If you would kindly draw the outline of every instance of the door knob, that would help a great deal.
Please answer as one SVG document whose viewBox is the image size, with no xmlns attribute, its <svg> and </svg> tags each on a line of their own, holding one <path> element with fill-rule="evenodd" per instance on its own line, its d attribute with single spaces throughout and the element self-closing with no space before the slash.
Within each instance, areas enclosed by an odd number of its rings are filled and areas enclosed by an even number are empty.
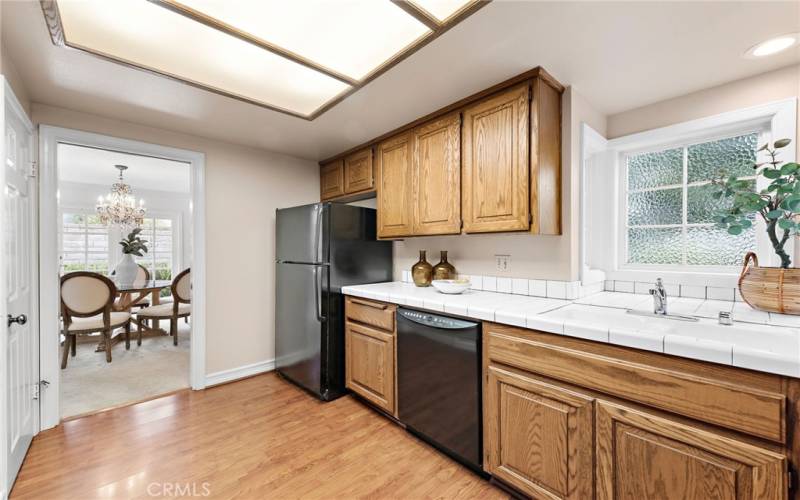
<svg viewBox="0 0 800 500">
<path fill-rule="evenodd" d="M 23 325 L 27 323 L 27 317 L 25 314 L 21 314 L 15 317 L 9 314 L 8 316 L 7 314 L 7 326 L 11 326 L 12 324 L 16 323 L 20 325 Z"/>
</svg>

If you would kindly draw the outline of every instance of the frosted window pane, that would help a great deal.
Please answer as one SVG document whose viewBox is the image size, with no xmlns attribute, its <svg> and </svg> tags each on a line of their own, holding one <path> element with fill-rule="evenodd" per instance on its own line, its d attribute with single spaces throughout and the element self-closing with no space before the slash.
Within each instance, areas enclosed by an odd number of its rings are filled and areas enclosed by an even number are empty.
<svg viewBox="0 0 800 500">
<path fill-rule="evenodd" d="M 728 198 L 714 199 L 711 194 L 718 189 L 710 184 L 696 186 L 689 186 L 687 194 L 687 221 L 689 224 L 702 223 L 711 223 L 715 222 L 713 215 L 723 209 L 731 206 L 733 198 Z M 751 181 L 751 187 L 755 190 L 755 181 Z"/>
<path fill-rule="evenodd" d="M 683 179 L 683 148 L 662 151 L 629 156 L 627 160 L 628 182 L 628 189 L 633 190 L 669 185 L 681 184 Z"/>
<path fill-rule="evenodd" d="M 687 228 L 687 265 L 729 265 L 736 266 L 741 265 L 746 252 L 756 250 L 756 239 L 755 230 L 753 226 L 737 236 L 728 234 L 726 230 L 711 226 L 702 226 Z"/>
<path fill-rule="evenodd" d="M 694 145 L 688 147 L 688 182 L 708 180 L 718 176 L 719 171 L 723 169 L 727 171 L 728 175 L 734 175 L 740 177 L 754 175 L 753 165 L 756 159 L 758 133 L 751 134 Z"/>
<path fill-rule="evenodd" d="M 682 228 L 629 228 L 628 233 L 628 262 L 640 264 L 680 264 L 682 260 Z"/>
<path fill-rule="evenodd" d="M 629 193 L 628 218 L 629 225 L 653 225 L 680 224 L 682 220 L 682 191 L 680 188 Z"/>
</svg>

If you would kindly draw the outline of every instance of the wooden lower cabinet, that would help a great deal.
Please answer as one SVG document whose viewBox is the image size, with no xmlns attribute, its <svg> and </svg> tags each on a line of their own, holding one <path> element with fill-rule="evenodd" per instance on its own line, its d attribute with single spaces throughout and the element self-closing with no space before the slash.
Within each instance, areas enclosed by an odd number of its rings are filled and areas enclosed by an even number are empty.
<svg viewBox="0 0 800 500">
<path fill-rule="evenodd" d="M 593 398 L 554 384 L 544 382 L 517 372 L 489 365 L 484 404 L 484 452 L 485 470 L 523 492 L 537 498 L 579 500 L 593 497 Z"/>
<path fill-rule="evenodd" d="M 696 500 L 716 499 L 745 500 L 784 500 L 787 494 L 786 461 L 783 455 L 740 441 L 610 402 L 598 401 L 596 426 L 597 432 L 597 498 L 611 500 L 673 499 Z"/>
<path fill-rule="evenodd" d="M 800 387 L 795 379 L 656 354 L 486 322 L 483 327 L 484 379 L 484 469 L 498 480 L 536 499 L 665 500 L 773 500 L 800 499 L 789 472 L 800 453 L 797 437 L 800 419 Z M 761 420 L 742 425 L 743 418 L 762 413 Z M 689 398 L 695 403 L 692 409 L 686 405 Z"/>
<path fill-rule="evenodd" d="M 395 414 L 395 338 L 393 334 L 363 325 L 347 322 L 345 328 L 346 386 L 353 391 L 388 413 Z"/>
</svg>

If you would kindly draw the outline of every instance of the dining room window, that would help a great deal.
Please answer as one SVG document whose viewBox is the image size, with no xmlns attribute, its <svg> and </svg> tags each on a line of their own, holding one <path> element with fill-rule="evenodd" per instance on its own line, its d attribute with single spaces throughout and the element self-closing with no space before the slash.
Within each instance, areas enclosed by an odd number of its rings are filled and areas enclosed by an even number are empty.
<svg viewBox="0 0 800 500">
<path fill-rule="evenodd" d="M 141 237 L 147 241 L 148 251 L 144 256 L 136 258 L 136 262 L 147 268 L 155 280 L 171 280 L 173 276 L 173 243 L 175 236 L 175 221 L 171 218 L 152 217 L 146 218 L 140 227 L 142 228 Z"/>
<path fill-rule="evenodd" d="M 62 213 L 61 238 L 61 274 L 74 271 L 90 271 L 104 274 L 108 274 L 109 262 L 109 236 L 107 228 L 96 214 L 76 211 Z"/>
</svg>

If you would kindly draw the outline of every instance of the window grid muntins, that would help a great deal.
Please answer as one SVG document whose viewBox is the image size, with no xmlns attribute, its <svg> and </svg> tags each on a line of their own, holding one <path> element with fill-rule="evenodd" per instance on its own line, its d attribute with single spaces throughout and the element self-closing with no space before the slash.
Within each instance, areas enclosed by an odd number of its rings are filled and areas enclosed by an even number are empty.
<svg viewBox="0 0 800 500">
<path fill-rule="evenodd" d="M 65 212 L 62 216 L 62 264 L 61 268 L 62 273 L 87 270 L 104 274 L 108 272 L 108 233 L 97 216 L 91 213 L 73 212 Z"/>
<path fill-rule="evenodd" d="M 146 218 L 142 225 L 142 238 L 147 240 L 148 252 L 142 258 L 137 258 L 137 262 L 145 266 L 151 273 L 153 279 L 164 280 L 172 280 L 172 260 L 173 254 L 172 250 L 173 236 L 173 220 L 166 218 Z"/>
<path fill-rule="evenodd" d="M 711 175 L 709 165 L 719 162 L 719 168 L 725 168 L 742 179 L 751 180 L 755 187 L 755 178 L 751 165 L 755 159 L 758 136 L 757 131 L 731 137 L 665 147 L 658 150 L 628 154 L 624 157 L 625 262 L 632 265 L 729 266 L 738 264 L 744 251 L 755 248 L 755 228 L 751 227 L 738 236 L 731 236 L 724 230 L 716 228 L 711 216 L 720 203 L 710 197 Z"/>
</svg>

